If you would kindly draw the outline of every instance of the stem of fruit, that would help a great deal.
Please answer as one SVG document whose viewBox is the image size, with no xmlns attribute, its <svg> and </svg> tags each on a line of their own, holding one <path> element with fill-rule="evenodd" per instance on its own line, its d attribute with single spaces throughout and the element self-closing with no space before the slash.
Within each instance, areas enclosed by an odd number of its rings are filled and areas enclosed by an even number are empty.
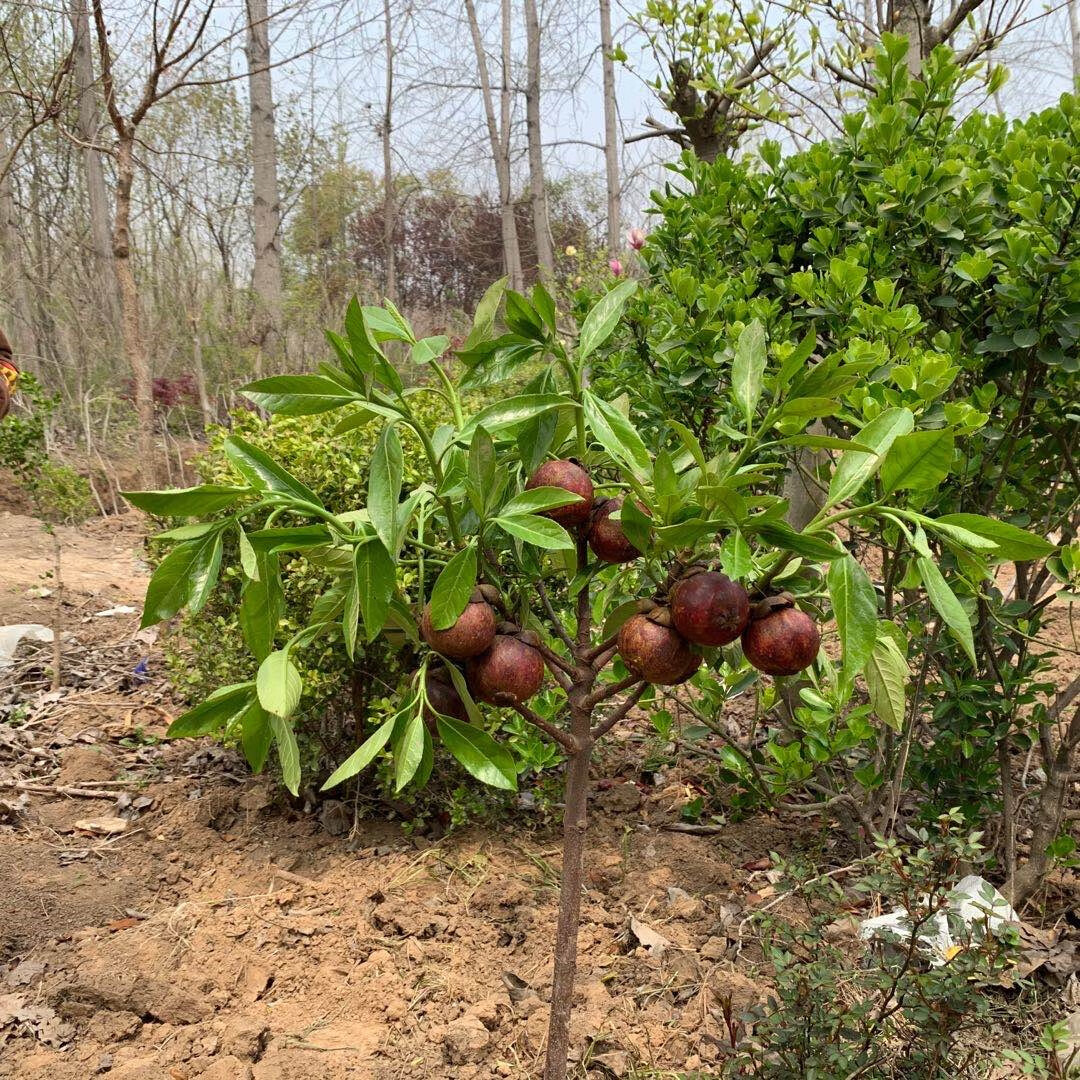
<svg viewBox="0 0 1080 1080">
<path fill-rule="evenodd" d="M 591 710 L 571 705 L 571 733 L 579 747 L 570 757 L 567 770 L 563 830 L 563 859 L 559 914 L 556 934 L 553 981 L 546 1056 L 543 1080 L 566 1080 L 571 1016 L 576 965 L 587 816 L 588 777 L 592 748 L 589 732 Z"/>
</svg>

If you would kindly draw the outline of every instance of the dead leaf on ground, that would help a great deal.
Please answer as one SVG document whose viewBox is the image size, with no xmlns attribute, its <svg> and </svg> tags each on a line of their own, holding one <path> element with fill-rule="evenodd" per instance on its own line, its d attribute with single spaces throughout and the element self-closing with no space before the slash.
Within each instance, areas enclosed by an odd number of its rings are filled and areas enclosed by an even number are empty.
<svg viewBox="0 0 1080 1080">
<path fill-rule="evenodd" d="M 85 831 L 101 835 L 115 835 L 125 832 L 130 826 L 130 822 L 126 819 L 114 817 L 93 818 L 81 819 L 74 823 L 74 829 Z"/>
<path fill-rule="evenodd" d="M 0 995 L 0 1046 L 4 1045 L 11 1035 L 28 1034 L 48 1046 L 58 1048 L 72 1041 L 76 1032 L 73 1026 L 60 1019 L 54 1010 L 47 1005 L 30 1005 L 21 994 Z"/>
<path fill-rule="evenodd" d="M 652 928 L 631 915 L 630 922 L 630 931 L 639 944 L 652 956 L 660 956 L 666 948 L 670 946 L 671 942 Z"/>
</svg>

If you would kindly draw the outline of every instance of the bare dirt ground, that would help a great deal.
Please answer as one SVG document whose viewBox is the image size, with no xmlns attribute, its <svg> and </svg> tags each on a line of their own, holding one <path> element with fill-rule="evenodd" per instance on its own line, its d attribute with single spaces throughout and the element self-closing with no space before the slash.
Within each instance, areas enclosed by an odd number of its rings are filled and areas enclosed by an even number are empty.
<svg viewBox="0 0 1080 1080">
<path fill-rule="evenodd" d="M 138 614 L 99 615 L 119 605 L 140 606 L 146 578 L 139 519 L 131 514 L 61 532 L 65 589 L 59 613 L 51 579 L 52 545 L 32 520 L 0 511 L 0 622 L 60 622 L 66 675 L 60 693 L 49 690 L 50 644 L 24 644 L 15 668 L 0 672 L 0 1076 L 34 1080 L 395 1080 L 537 1077 L 544 1042 L 559 864 L 558 833 L 522 820 L 499 828 L 460 830 L 433 842 L 387 820 L 334 826 L 333 813 L 287 805 L 232 754 L 208 741 L 160 741 L 181 704 L 171 700 L 155 635 L 137 632 Z M 707 836 L 671 830 L 692 789 L 678 772 L 646 785 L 616 749 L 600 768 L 584 911 L 574 1044 L 582 1054 L 575 1076 L 659 1078 L 711 1070 L 724 1040 L 720 1006 L 728 998 L 741 1010 L 763 994 L 739 928 L 746 915 L 776 897 L 768 853 L 806 852 L 834 867 L 846 862 L 842 839 L 819 818 L 788 825 L 764 814 Z M 667 941 L 650 946 L 650 929 Z"/>
</svg>

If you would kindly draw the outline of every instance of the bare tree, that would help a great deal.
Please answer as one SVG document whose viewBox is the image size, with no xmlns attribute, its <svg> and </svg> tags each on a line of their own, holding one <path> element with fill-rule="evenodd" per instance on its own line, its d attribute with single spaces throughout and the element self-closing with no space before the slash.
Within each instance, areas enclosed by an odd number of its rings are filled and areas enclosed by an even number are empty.
<svg viewBox="0 0 1080 1080">
<path fill-rule="evenodd" d="M 1080 82 L 1080 0 L 1067 0 L 1072 64 L 1072 74 L 1074 83 Z"/>
<path fill-rule="evenodd" d="M 282 299 L 283 293 L 280 239 L 281 208 L 278 183 L 277 146 L 270 60 L 268 0 L 247 0 L 247 49 L 253 176 L 254 259 L 252 285 L 256 300 L 256 375 L 261 372 L 263 354 L 275 360 L 282 353 Z"/>
<path fill-rule="evenodd" d="M 95 75 L 88 9 L 85 0 L 70 0 L 69 15 L 73 33 L 74 71 L 74 86 L 78 102 L 76 134 L 81 147 L 86 186 L 95 277 L 110 307 L 115 300 L 115 282 L 111 267 L 111 247 L 108 197 L 101 153 L 98 143 L 101 127 L 97 80 Z"/>
<path fill-rule="evenodd" d="M 541 123 L 541 32 L 536 0 L 524 0 L 527 46 L 525 99 L 526 103 L 527 143 L 530 183 L 530 197 L 537 263 L 542 275 L 549 276 L 554 273 L 554 254 L 549 219 L 544 168 Z"/>
<path fill-rule="evenodd" d="M 500 95 L 502 129 L 497 121 L 485 47 L 479 24 L 474 0 L 465 0 L 465 8 L 475 51 L 482 98 L 492 155 L 498 183 L 505 269 L 510 278 L 511 287 L 520 290 L 524 284 L 511 183 L 510 152 L 511 140 L 510 123 L 509 52 L 509 0 L 502 0 L 503 84 Z"/>
<path fill-rule="evenodd" d="M 607 241 L 608 251 L 613 254 L 619 250 L 621 239 L 621 199 L 618 140 L 618 120 L 615 94 L 614 49 L 611 25 L 611 0 L 599 0 L 599 6 L 605 139 L 604 146 L 607 204 Z"/>
</svg>

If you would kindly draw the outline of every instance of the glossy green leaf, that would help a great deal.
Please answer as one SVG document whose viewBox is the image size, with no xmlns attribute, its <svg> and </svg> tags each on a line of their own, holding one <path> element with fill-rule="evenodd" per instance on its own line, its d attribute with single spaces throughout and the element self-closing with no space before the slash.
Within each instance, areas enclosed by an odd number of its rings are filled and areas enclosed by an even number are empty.
<svg viewBox="0 0 1080 1080">
<path fill-rule="evenodd" d="M 863 670 L 874 648 L 877 635 L 877 596 L 870 577 L 860 564 L 849 554 L 830 563 L 827 581 L 841 643 L 844 671 L 850 677 Z"/>
<path fill-rule="evenodd" d="M 831 507 L 854 496 L 877 471 L 896 438 L 913 431 L 914 415 L 906 407 L 888 410 L 865 426 L 857 435 L 859 444 L 873 448 L 869 453 L 857 450 L 847 450 L 841 457 L 831 481 L 826 506 Z"/>
<path fill-rule="evenodd" d="M 502 515 L 509 516 L 539 513 L 543 511 L 584 501 L 581 496 L 562 488 L 541 486 L 524 491 L 514 496 L 503 505 L 500 511 Z"/>
<path fill-rule="evenodd" d="M 572 406 L 572 401 L 562 394 L 526 394 L 495 402 L 478 411 L 466 424 L 462 431 L 462 439 L 468 439 L 476 429 L 482 425 L 490 434 L 521 423 L 551 410 Z"/>
<path fill-rule="evenodd" d="M 191 488 L 160 491 L 145 491 L 121 492 L 122 496 L 136 508 L 159 517 L 176 517 L 207 516 L 231 506 L 244 496 L 252 493 L 252 488 L 211 484 Z"/>
<path fill-rule="evenodd" d="M 241 743 L 245 758 L 254 773 L 258 774 L 263 771 L 269 752 L 273 736 L 270 714 L 263 709 L 255 698 L 241 716 Z"/>
<path fill-rule="evenodd" d="M 396 583 L 396 566 L 380 540 L 372 540 L 357 547 L 355 558 L 357 589 L 366 638 L 369 642 L 374 640 L 382 630 L 387 620 L 390 602 Z"/>
<path fill-rule="evenodd" d="M 219 528 L 196 539 L 178 544 L 158 565 L 149 583 L 145 599 L 141 626 L 146 627 L 170 618 L 184 606 L 204 603 L 214 585 L 220 565 L 222 553 L 221 533 L 226 523 Z"/>
<path fill-rule="evenodd" d="M 1044 558 L 1056 550 L 1056 545 L 1034 533 L 1005 522 L 975 514 L 958 513 L 936 518 L 937 523 L 962 528 L 996 544 L 996 554 L 1007 560 L 1021 562 Z"/>
<path fill-rule="evenodd" d="M 509 278 L 503 277 L 488 287 L 477 306 L 471 330 L 463 350 L 470 351 L 476 348 L 480 343 L 489 339 L 493 331 L 496 316 Z"/>
<path fill-rule="evenodd" d="M 469 448 L 467 470 L 468 489 L 470 500 L 477 515 L 483 517 L 493 490 L 496 485 L 496 456 L 494 444 L 490 435 L 483 426 L 479 426 L 473 433 Z"/>
<path fill-rule="evenodd" d="M 475 545 L 471 544 L 453 556 L 440 573 L 431 594 L 431 620 L 436 630 L 444 630 L 453 626 L 466 607 L 476 584 L 477 570 L 477 554 Z"/>
<path fill-rule="evenodd" d="M 582 325 L 578 341 L 577 354 L 579 361 L 586 358 L 609 338 L 615 328 L 630 297 L 637 290 L 637 282 L 625 279 L 604 295 L 588 313 Z"/>
<path fill-rule="evenodd" d="M 574 550 L 574 541 L 562 526 L 549 519 L 529 514 L 494 518 L 493 522 L 509 534 L 526 542 L 547 550 Z"/>
<path fill-rule="evenodd" d="M 906 687 L 909 676 L 907 661 L 891 635 L 879 633 L 866 665 L 864 674 L 871 706 L 874 712 L 883 723 L 897 733 L 903 729 L 906 706 Z"/>
<path fill-rule="evenodd" d="M 447 716 L 437 715 L 437 726 L 441 740 L 450 752 L 473 777 L 487 785 L 504 790 L 517 790 L 517 776 L 513 755 L 481 729 Z"/>
<path fill-rule="evenodd" d="M 247 708 L 253 699 L 253 685 L 251 681 L 220 688 L 198 705 L 182 714 L 171 723 L 167 732 L 168 738 L 196 737 L 212 733 L 225 727 L 227 723 Z"/>
<path fill-rule="evenodd" d="M 948 474 L 952 465 L 954 449 L 954 436 L 952 431 L 945 429 L 913 432 L 896 438 L 881 466 L 881 481 L 883 493 L 887 495 L 898 490 L 928 491 L 938 487 Z"/>
<path fill-rule="evenodd" d="M 255 381 L 241 388 L 241 393 L 256 405 L 273 414 L 288 416 L 301 416 L 317 414 L 341 407 L 357 400 L 359 395 L 348 391 L 339 384 L 322 375 L 278 375 Z"/>
<path fill-rule="evenodd" d="M 734 353 L 731 372 L 732 394 L 746 421 L 749 430 L 752 426 L 757 406 L 761 396 L 767 360 L 767 346 L 764 325 L 755 319 L 744 327 L 740 334 Z"/>
<path fill-rule="evenodd" d="M 303 484 L 270 458 L 267 454 L 238 436 L 232 435 L 224 441 L 224 451 L 227 458 L 248 482 L 257 489 L 290 495 L 299 500 L 321 507 L 321 502 L 312 490 Z"/>
<path fill-rule="evenodd" d="M 407 718 L 400 738 L 394 746 L 395 789 L 400 792 L 415 776 L 424 756 L 424 725 L 421 706 L 416 705 L 411 711 Z"/>
<path fill-rule="evenodd" d="M 933 559 L 921 557 L 917 559 L 917 567 L 932 604 L 938 612 L 973 664 L 977 666 L 972 628 L 967 614 L 962 604 L 944 578 Z"/>
<path fill-rule="evenodd" d="M 615 461 L 643 479 L 650 474 L 652 466 L 652 457 L 640 436 L 628 419 L 611 404 L 596 396 L 586 389 L 583 393 L 583 403 L 586 420 L 594 436 Z"/>
<path fill-rule="evenodd" d="M 331 775 L 320 789 L 326 791 L 355 776 L 368 766 L 385 746 L 393 733 L 396 717 L 391 717 L 378 727 Z"/>
<path fill-rule="evenodd" d="M 299 749 L 294 730 L 290 722 L 284 717 L 269 712 L 269 721 L 277 751 L 284 785 L 293 796 L 298 796 L 301 777 L 301 771 Z"/>
<path fill-rule="evenodd" d="M 255 555 L 257 570 L 257 578 L 247 580 L 243 588 L 238 613 L 238 619 L 245 642 L 257 660 L 261 662 L 272 651 L 275 634 L 285 609 L 283 592 L 279 572 L 279 561 L 276 555 L 265 553 Z"/>
<path fill-rule="evenodd" d="M 814 561 L 828 561 L 843 558 L 846 553 L 844 549 L 819 534 L 800 533 L 779 522 L 770 522 L 754 526 L 754 532 L 769 544 L 796 553 Z"/>
<path fill-rule="evenodd" d="M 377 534 L 387 549 L 393 549 L 396 531 L 396 512 L 400 498 L 404 466 L 402 446 L 395 425 L 389 423 L 382 429 L 369 465 L 368 500 L 367 508 L 369 519 Z"/>
<path fill-rule="evenodd" d="M 292 715 L 298 706 L 302 692 L 302 681 L 299 672 L 291 660 L 288 649 L 282 649 L 270 653 L 260 664 L 256 678 L 256 687 L 260 704 L 270 713 L 283 718 Z"/>
</svg>

